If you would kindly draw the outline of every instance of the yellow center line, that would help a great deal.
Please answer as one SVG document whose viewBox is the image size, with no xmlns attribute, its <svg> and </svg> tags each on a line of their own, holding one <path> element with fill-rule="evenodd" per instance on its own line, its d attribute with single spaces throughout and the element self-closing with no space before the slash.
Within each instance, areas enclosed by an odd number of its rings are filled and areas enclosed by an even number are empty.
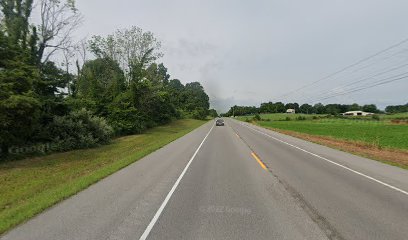
<svg viewBox="0 0 408 240">
<path fill-rule="evenodd" d="M 257 161 L 261 166 L 264 170 L 267 170 L 267 167 L 265 165 L 260 159 L 254 152 L 251 152 L 251 154 L 253 157 L 253 158 L 257 160 Z"/>
</svg>

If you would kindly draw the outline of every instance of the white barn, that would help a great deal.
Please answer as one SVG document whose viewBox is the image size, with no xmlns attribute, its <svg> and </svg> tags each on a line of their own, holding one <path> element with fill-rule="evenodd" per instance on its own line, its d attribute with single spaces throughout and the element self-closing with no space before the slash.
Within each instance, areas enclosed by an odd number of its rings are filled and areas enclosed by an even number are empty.
<svg viewBox="0 0 408 240">
<path fill-rule="evenodd" d="M 295 114 L 295 109 L 287 109 L 286 112 L 287 113 L 291 114 Z"/>
<path fill-rule="evenodd" d="M 341 114 L 344 116 L 365 116 L 374 115 L 374 113 L 367 112 L 361 111 L 349 111 Z"/>
</svg>

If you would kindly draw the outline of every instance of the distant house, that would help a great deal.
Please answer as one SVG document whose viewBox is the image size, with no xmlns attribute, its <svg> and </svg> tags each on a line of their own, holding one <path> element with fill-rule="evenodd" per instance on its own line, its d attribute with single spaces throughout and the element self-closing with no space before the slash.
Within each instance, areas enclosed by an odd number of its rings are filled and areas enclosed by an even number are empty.
<svg viewBox="0 0 408 240">
<path fill-rule="evenodd" d="M 361 111 L 349 111 L 341 114 L 344 116 L 365 116 L 374 115 L 374 113 Z"/>
<path fill-rule="evenodd" d="M 287 113 L 291 114 L 295 114 L 295 109 L 287 109 L 286 112 Z"/>
</svg>

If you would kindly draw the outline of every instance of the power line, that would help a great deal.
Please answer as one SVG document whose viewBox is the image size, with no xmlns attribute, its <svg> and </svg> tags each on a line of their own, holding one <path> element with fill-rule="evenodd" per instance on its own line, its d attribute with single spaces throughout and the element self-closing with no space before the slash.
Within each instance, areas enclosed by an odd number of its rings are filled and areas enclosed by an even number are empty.
<svg viewBox="0 0 408 240">
<path fill-rule="evenodd" d="M 364 58 L 358 61 L 339 70 L 335 72 L 317 80 L 309 84 L 304 85 L 301 87 L 275 98 L 276 99 L 280 98 L 285 97 L 301 90 L 322 81 L 330 78 L 353 67 L 358 65 L 375 57 L 381 54 L 399 46 L 407 42 L 408 42 L 408 38 L 407 38 L 403 40 L 374 54 Z"/>
<path fill-rule="evenodd" d="M 315 102 L 324 100 L 338 96 L 344 95 L 371 88 L 377 86 L 382 85 L 400 80 L 408 78 L 408 75 L 406 75 L 401 77 L 390 79 L 390 80 L 373 83 L 373 84 L 368 86 L 362 87 L 362 86 L 339 93 L 334 94 L 321 98 L 314 100 L 311 102 Z M 404 73 L 404 74 L 408 74 L 408 72 Z M 402 75 L 404 75 L 403 74 L 399 74 Z M 383 80 L 385 80 L 384 78 Z"/>
<path fill-rule="evenodd" d="M 339 86 L 330 90 L 317 95 L 317 97 L 323 96 L 326 94 L 330 94 L 330 93 L 342 88 L 347 87 L 358 84 L 359 83 L 364 82 L 371 79 L 376 79 L 373 77 L 377 77 L 382 75 L 386 73 L 392 72 L 400 69 L 404 67 L 408 66 L 408 63 L 391 68 L 386 71 L 383 71 L 367 77 L 363 77 L 363 78 L 356 81 L 347 83 L 344 85 Z M 305 101 L 309 101 L 311 99 L 310 97 Z M 395 77 L 394 75 L 393 77 Z"/>
<path fill-rule="evenodd" d="M 359 86 L 348 89 L 346 89 L 339 93 L 340 92 L 328 93 L 325 97 L 324 95 L 313 99 L 316 99 L 312 101 L 317 101 L 325 99 L 328 97 L 330 98 L 338 95 L 339 94 L 344 95 L 345 93 L 352 92 L 357 89 L 365 89 L 366 87 L 370 87 L 379 83 L 385 82 L 392 81 L 395 79 L 399 79 L 397 80 L 403 79 L 407 76 L 408 72 L 403 72 L 405 73 L 398 74 L 393 76 L 380 79 L 374 82 L 370 85 L 363 86 Z"/>
</svg>

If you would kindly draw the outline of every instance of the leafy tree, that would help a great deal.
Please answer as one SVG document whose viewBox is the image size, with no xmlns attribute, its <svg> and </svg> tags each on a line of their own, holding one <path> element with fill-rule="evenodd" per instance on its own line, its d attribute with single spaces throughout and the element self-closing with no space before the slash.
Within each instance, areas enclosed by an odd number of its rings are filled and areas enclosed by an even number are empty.
<svg viewBox="0 0 408 240">
<path fill-rule="evenodd" d="M 218 114 L 216 110 L 214 109 L 209 109 L 209 116 L 213 118 L 219 117 L 218 116 Z"/>
<path fill-rule="evenodd" d="M 153 63 L 146 69 L 146 78 L 153 82 L 154 85 L 160 84 L 167 85 L 169 82 L 170 75 L 167 72 L 167 68 L 162 64 L 164 63 L 159 64 Z"/>
<path fill-rule="evenodd" d="M 130 92 L 126 92 L 119 95 L 114 99 L 113 103 L 109 105 L 109 115 L 107 118 L 109 123 L 113 128 L 117 135 L 123 135 L 139 133 L 143 132 L 147 127 L 146 120 L 139 110 L 138 110 L 132 105 L 132 101 Z"/>
<path fill-rule="evenodd" d="M 108 58 L 97 58 L 97 59 L 86 62 L 83 67 L 79 78 L 77 84 L 78 84 L 77 89 L 78 95 L 80 96 L 100 99 L 100 97 L 106 97 L 111 100 L 118 95 L 124 91 L 126 87 L 125 82 L 124 73 L 119 67 L 118 63 Z"/>
<path fill-rule="evenodd" d="M 369 105 L 364 105 L 362 108 L 362 110 L 366 112 L 377 113 L 380 111 L 378 110 L 376 105 L 372 104 L 367 104 Z"/>
<path fill-rule="evenodd" d="M 316 113 L 318 114 L 322 114 L 326 113 L 326 109 L 324 105 L 322 103 L 318 103 L 313 106 L 313 107 Z"/>
<path fill-rule="evenodd" d="M 160 44 L 151 32 L 144 32 L 135 26 L 130 29 L 120 30 L 105 38 L 97 36 L 90 41 L 90 49 L 96 56 L 95 60 L 86 61 L 86 46 L 82 44 L 82 62 L 77 61 L 77 75 L 70 73 L 70 67 L 73 47 L 70 40 L 72 30 L 79 24 L 81 17 L 77 11 L 74 0 L 39 0 L 41 24 L 36 28 L 29 22 L 33 0 L 5 0 L 0 2 L 3 17 L 0 27 L 0 143 L 2 152 L 7 154 L 7 148 L 11 145 L 24 145 L 47 141 L 51 141 L 57 144 L 59 151 L 93 146 L 109 142 L 113 130 L 117 135 L 139 133 L 150 127 L 166 123 L 177 117 L 186 116 L 202 119 L 206 118 L 209 112 L 209 98 L 200 83 L 195 82 L 184 85 L 177 79 L 171 80 L 166 67 L 155 62 L 161 55 Z M 62 48 L 64 70 L 51 60 L 52 53 Z M 214 117 L 218 113 L 214 110 L 210 112 Z"/>
<path fill-rule="evenodd" d="M 360 106 L 356 103 L 354 103 L 350 105 L 347 111 L 357 111 L 362 109 L 361 106 Z"/>
<path fill-rule="evenodd" d="M 184 92 L 185 86 L 177 79 L 173 79 L 169 81 L 169 82 L 166 86 L 167 91 L 169 92 L 170 98 L 170 102 L 174 105 L 177 110 L 183 110 L 183 104 L 185 101 L 185 97 Z"/>
<path fill-rule="evenodd" d="M 271 102 L 267 102 L 269 103 L 261 103 L 260 108 L 260 112 L 263 113 L 275 113 L 276 111 L 274 104 Z"/>
<path fill-rule="evenodd" d="M 161 43 L 157 40 L 151 32 L 145 32 L 140 28 L 134 26 L 129 29 L 118 30 L 113 34 L 109 35 L 105 38 L 98 36 L 94 36 L 90 42 L 90 49 L 98 58 L 109 58 L 119 63 L 120 67 L 126 72 L 128 79 L 136 80 L 140 80 L 140 71 L 154 61 L 164 55 L 159 51 L 161 47 Z"/>
<path fill-rule="evenodd" d="M 29 141 L 32 133 L 35 130 L 39 116 L 39 109 L 41 105 L 36 96 L 31 90 L 33 80 L 38 79 L 39 75 L 38 71 L 26 63 L 15 58 L 11 61 L 1 61 L 4 69 L 0 71 L 0 143 L 3 153 L 7 154 L 7 150 L 10 145 L 19 144 L 24 144 Z M 20 55 L 14 56 L 19 57 Z"/>
<path fill-rule="evenodd" d="M 259 114 L 259 108 L 258 108 L 254 106 L 232 106 L 229 111 L 225 114 L 223 115 L 228 116 L 241 116 L 250 115 Z"/>
<path fill-rule="evenodd" d="M 190 111 L 208 111 L 209 107 L 209 98 L 201 84 L 198 82 L 193 82 L 191 83 L 187 83 L 185 86 L 183 94 L 184 96 L 184 106 L 185 110 Z M 199 116 L 204 116 L 204 119 L 207 115 L 207 112 L 203 113 Z"/>
<path fill-rule="evenodd" d="M 284 113 L 286 110 L 284 104 L 282 102 L 278 102 L 273 105 L 275 105 L 276 113 Z"/>
<path fill-rule="evenodd" d="M 301 113 L 309 114 L 314 113 L 314 111 L 313 106 L 312 106 L 308 104 L 302 104 L 299 109 Z"/>
<path fill-rule="evenodd" d="M 404 105 L 393 105 L 395 106 L 391 105 L 386 107 L 385 110 L 388 113 L 399 113 L 408 112 L 408 103 Z"/>
<path fill-rule="evenodd" d="M 5 30 L 9 43 L 15 46 L 19 47 L 23 50 L 27 50 L 28 46 L 27 43 L 27 39 L 29 39 L 30 30 L 29 19 L 32 10 L 33 0 L 2 0 L 0 3 L 3 15 L 3 19 Z"/>
</svg>

